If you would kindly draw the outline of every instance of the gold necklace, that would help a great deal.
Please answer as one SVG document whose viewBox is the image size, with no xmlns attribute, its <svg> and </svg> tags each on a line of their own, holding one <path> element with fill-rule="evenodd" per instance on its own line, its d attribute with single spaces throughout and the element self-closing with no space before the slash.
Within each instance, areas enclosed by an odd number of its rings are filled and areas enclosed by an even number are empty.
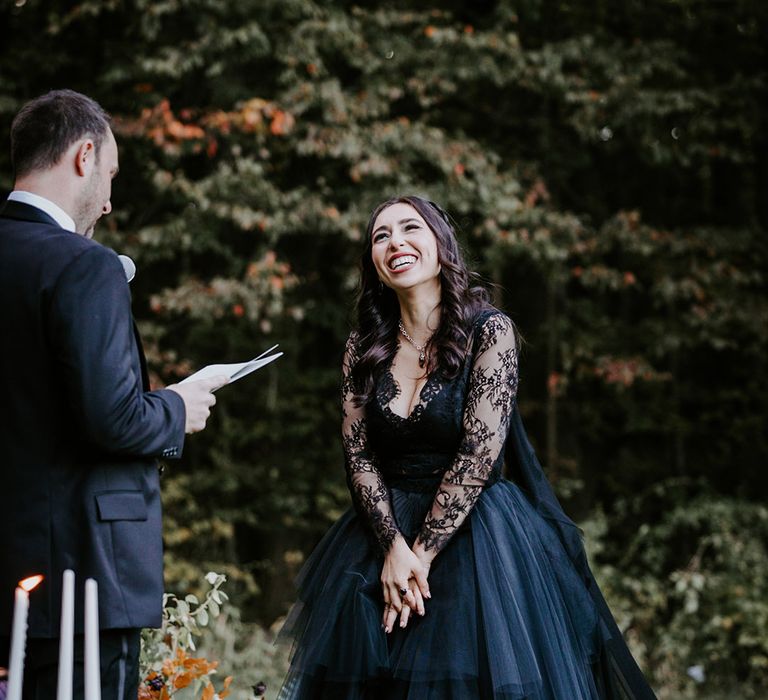
<svg viewBox="0 0 768 700">
<path fill-rule="evenodd" d="M 417 344 L 407 332 L 401 318 L 398 322 L 398 327 L 400 332 L 405 338 L 419 353 L 419 366 L 424 368 L 426 361 L 426 347 L 429 342 L 429 338 L 424 346 Z"/>
</svg>

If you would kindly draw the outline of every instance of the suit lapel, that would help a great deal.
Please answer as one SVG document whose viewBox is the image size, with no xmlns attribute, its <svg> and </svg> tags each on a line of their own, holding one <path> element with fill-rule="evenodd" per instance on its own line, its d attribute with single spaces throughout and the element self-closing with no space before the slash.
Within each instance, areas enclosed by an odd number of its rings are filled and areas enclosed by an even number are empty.
<svg viewBox="0 0 768 700">
<path fill-rule="evenodd" d="M 0 217 L 43 224 L 51 225 L 57 228 L 61 228 L 55 220 L 43 211 L 33 206 L 24 203 L 11 200 L 6 200 L 0 207 Z"/>
</svg>

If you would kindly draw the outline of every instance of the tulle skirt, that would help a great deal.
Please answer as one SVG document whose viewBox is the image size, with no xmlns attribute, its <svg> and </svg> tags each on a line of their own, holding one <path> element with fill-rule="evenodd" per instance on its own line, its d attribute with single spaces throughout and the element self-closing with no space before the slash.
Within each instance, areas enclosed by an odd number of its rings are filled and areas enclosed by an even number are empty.
<svg viewBox="0 0 768 700">
<path fill-rule="evenodd" d="M 484 491 L 464 524 L 434 561 L 429 576 L 431 594 L 424 617 L 413 616 L 404 630 L 396 626 L 389 636 L 382 630 L 381 556 L 360 516 L 350 509 L 334 524 L 307 561 L 298 579 L 299 596 L 280 635 L 294 640 L 291 668 L 279 695 L 280 699 L 389 700 L 589 700 L 603 697 L 598 690 L 596 666 L 600 663 L 598 617 L 595 606 L 551 526 L 534 510 L 517 486 L 503 479 Z M 391 490 L 397 523 L 407 537 L 415 537 L 432 503 L 432 494 Z"/>
</svg>

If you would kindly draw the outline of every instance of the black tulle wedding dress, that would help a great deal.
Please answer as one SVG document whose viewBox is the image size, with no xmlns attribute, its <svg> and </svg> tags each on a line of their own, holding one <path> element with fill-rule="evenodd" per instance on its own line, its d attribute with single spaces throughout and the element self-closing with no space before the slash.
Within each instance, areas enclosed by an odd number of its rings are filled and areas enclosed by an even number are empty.
<svg viewBox="0 0 768 700">
<path fill-rule="evenodd" d="M 353 406 L 349 370 L 355 359 L 355 337 L 348 341 L 344 391 L 344 441 L 349 485 L 355 505 L 335 523 L 306 562 L 298 580 L 299 595 L 281 634 L 294 640 L 291 668 L 279 695 L 280 699 L 377 700 L 649 700 L 655 697 L 629 652 L 588 567 L 578 529 L 563 513 L 527 440 L 516 405 L 518 373 L 517 354 L 511 322 L 498 311 L 486 311 L 475 322 L 473 349 L 458 377 L 446 381 L 438 371 L 430 375 L 410 416 L 402 417 L 389 408 L 400 389 L 388 368 L 379 375 L 375 400 L 360 408 Z M 410 544 L 416 539 L 437 552 L 428 577 L 432 596 L 423 617 L 413 616 L 404 630 L 396 626 L 388 636 L 381 627 L 383 602 L 380 579 L 383 555 L 399 531 Z M 505 459 L 511 481 L 499 476 Z"/>
</svg>

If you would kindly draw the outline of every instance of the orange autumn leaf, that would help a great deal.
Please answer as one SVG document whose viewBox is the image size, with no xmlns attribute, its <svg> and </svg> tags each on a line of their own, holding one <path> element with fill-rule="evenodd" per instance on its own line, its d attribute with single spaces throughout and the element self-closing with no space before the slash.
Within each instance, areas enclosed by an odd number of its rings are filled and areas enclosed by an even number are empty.
<svg viewBox="0 0 768 700">
<path fill-rule="evenodd" d="M 214 695 L 215 693 L 213 685 L 209 684 L 203 691 L 201 696 L 201 700 L 213 700 Z"/>
<path fill-rule="evenodd" d="M 433 26 L 431 25 L 427 25 L 424 30 L 424 34 L 428 37 L 432 37 L 437 29 Z"/>
<path fill-rule="evenodd" d="M 207 674 L 214 672 L 218 666 L 219 661 L 208 662 L 204 659 L 201 659 L 202 665 L 201 663 L 201 668 L 204 669 L 204 673 Z"/>
<path fill-rule="evenodd" d="M 270 126 L 270 132 L 274 135 L 278 136 L 287 134 L 292 128 L 295 121 L 293 116 L 289 113 L 282 110 L 275 110 L 273 114 Z"/>
<path fill-rule="evenodd" d="M 182 673 L 175 679 L 173 684 L 175 689 L 179 689 L 184 688 L 188 686 L 192 683 L 193 679 L 192 674 L 188 673 Z"/>
<path fill-rule="evenodd" d="M 167 133 L 172 137 L 179 140 L 202 139 L 205 135 L 203 129 L 196 125 L 192 125 L 184 124 L 176 119 L 168 123 L 166 127 Z"/>
<path fill-rule="evenodd" d="M 223 698 L 227 697 L 230 693 L 229 687 L 233 680 L 233 676 L 227 676 L 224 681 L 223 687 L 221 692 L 219 693 L 219 697 L 223 699 Z"/>
</svg>

